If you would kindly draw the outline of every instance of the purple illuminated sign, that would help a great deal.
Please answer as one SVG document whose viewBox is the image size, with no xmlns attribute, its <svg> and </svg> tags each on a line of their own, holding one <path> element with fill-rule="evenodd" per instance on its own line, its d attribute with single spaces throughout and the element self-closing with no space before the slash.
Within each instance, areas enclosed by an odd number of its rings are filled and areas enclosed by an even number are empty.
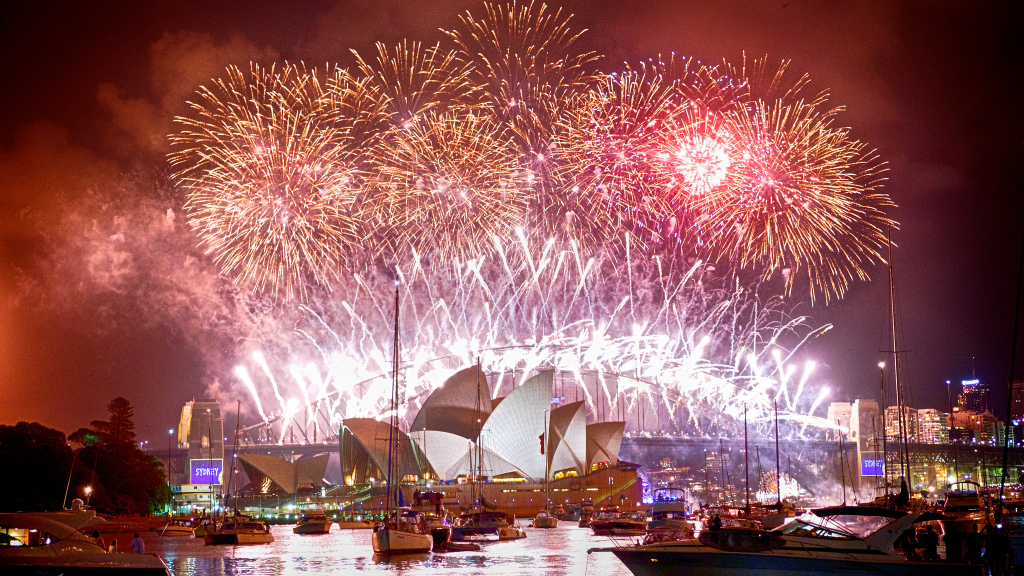
<svg viewBox="0 0 1024 576">
<path fill-rule="evenodd" d="M 221 478 L 223 470 L 223 459 L 203 459 L 195 460 L 190 460 L 190 484 L 199 485 L 217 485 L 221 484 Z"/>
<path fill-rule="evenodd" d="M 862 456 L 862 467 L 861 476 L 879 476 L 883 475 L 884 469 L 884 461 L 877 454 L 865 453 Z"/>
</svg>

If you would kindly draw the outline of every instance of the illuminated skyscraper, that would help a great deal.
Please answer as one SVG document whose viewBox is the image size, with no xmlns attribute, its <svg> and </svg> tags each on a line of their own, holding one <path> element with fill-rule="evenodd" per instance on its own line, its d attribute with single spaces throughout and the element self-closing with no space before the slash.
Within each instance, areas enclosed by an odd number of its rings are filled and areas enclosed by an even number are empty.
<svg viewBox="0 0 1024 576">
<path fill-rule="evenodd" d="M 1012 420 L 1017 421 L 1024 420 L 1024 381 L 1014 381 L 1012 385 L 1012 391 L 1010 415 Z"/>
<path fill-rule="evenodd" d="M 989 388 L 987 384 L 982 383 L 978 378 L 968 380 L 961 381 L 962 386 L 962 390 L 957 401 L 961 412 L 969 412 L 982 413 L 989 409 L 988 402 L 988 394 Z"/>
</svg>

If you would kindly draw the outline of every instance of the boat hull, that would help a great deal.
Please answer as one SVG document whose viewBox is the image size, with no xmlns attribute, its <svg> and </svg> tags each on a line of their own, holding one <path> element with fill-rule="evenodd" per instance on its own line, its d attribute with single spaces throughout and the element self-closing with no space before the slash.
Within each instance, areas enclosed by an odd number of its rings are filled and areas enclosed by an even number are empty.
<svg viewBox="0 0 1024 576">
<path fill-rule="evenodd" d="M 171 537 L 190 537 L 194 536 L 194 532 L 192 528 L 188 527 L 178 527 L 172 526 L 164 529 L 159 532 L 160 536 Z"/>
<path fill-rule="evenodd" d="M 612 551 L 635 576 L 676 576 L 684 574 L 688 576 L 814 576 L 822 574 L 838 574 L 867 573 L 880 575 L 909 576 L 924 574 L 931 576 L 979 576 L 983 574 L 982 567 L 977 565 L 895 561 L 860 561 L 849 558 L 794 557 L 774 554 L 740 553 L 724 553 L 716 551 L 700 551 L 686 552 L 631 549 L 617 549 Z"/>
<path fill-rule="evenodd" d="M 60 556 L 0 556 L 0 574 L 15 576 L 26 575 L 63 575 L 74 576 L 83 575 L 168 576 L 169 572 L 163 562 L 158 557 L 120 553 L 116 554 L 82 552 L 65 554 Z"/>
<path fill-rule="evenodd" d="M 298 534 L 327 534 L 330 530 L 332 522 L 328 521 L 324 521 L 322 522 L 307 522 L 293 526 L 293 533 Z"/>
<path fill-rule="evenodd" d="M 432 536 L 425 534 L 420 534 L 392 529 L 382 529 L 374 532 L 372 536 L 372 545 L 374 553 L 383 554 L 422 553 L 431 551 L 433 543 Z"/>
<path fill-rule="evenodd" d="M 452 538 L 452 531 L 450 527 L 447 526 L 431 527 L 432 549 L 436 551 L 445 548 Z"/>
<path fill-rule="evenodd" d="M 203 536 L 206 545 L 236 545 L 265 544 L 274 542 L 274 538 L 272 534 L 265 532 L 243 533 L 231 533 L 209 532 Z"/>
<path fill-rule="evenodd" d="M 370 520 L 363 520 L 359 521 L 351 520 L 346 521 L 338 521 L 337 524 L 339 529 L 374 529 L 374 522 Z"/>
<path fill-rule="evenodd" d="M 533 526 L 536 528 L 555 528 L 557 525 L 557 519 L 553 517 L 541 517 L 533 519 Z"/>
</svg>

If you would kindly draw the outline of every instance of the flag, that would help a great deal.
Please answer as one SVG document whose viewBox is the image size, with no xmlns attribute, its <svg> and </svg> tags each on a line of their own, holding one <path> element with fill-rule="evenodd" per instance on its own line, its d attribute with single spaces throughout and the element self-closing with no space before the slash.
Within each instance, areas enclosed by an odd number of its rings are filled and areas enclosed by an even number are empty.
<svg viewBox="0 0 1024 576">
<path fill-rule="evenodd" d="M 545 446 L 544 444 L 545 434 L 542 433 L 539 437 L 540 441 L 540 451 L 541 455 L 545 455 Z"/>
</svg>

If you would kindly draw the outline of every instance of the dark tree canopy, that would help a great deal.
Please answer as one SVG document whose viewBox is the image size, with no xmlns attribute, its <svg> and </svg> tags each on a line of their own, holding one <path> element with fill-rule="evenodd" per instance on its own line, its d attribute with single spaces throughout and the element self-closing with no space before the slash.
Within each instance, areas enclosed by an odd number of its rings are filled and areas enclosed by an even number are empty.
<svg viewBox="0 0 1024 576">
<path fill-rule="evenodd" d="M 0 425 L 0 461 L 3 471 L 0 475 L 0 511 L 21 511 L 60 510 L 64 505 L 63 501 L 73 458 L 73 453 L 63 433 L 36 423 L 20 422 L 13 426 Z M 87 471 L 78 461 L 72 483 L 80 482 Z M 73 491 L 69 498 L 77 497 Z"/>
<path fill-rule="evenodd" d="M 134 409 L 128 400 L 122 397 L 117 397 L 108 404 L 107 408 L 110 415 L 110 421 L 95 420 L 91 422 L 101 441 L 106 444 L 125 443 L 131 443 L 135 441 Z"/>
<path fill-rule="evenodd" d="M 110 421 L 95 420 L 91 422 L 93 429 L 81 428 L 67 438 L 62 432 L 34 423 L 19 422 L 16 426 L 0 425 L 0 505 L 0 511 L 25 511 L 58 510 L 68 505 L 67 500 L 86 497 L 85 487 L 91 487 L 90 505 L 100 513 L 115 514 L 145 514 L 161 508 L 170 498 L 162 462 L 140 449 L 135 441 L 133 409 L 128 400 L 118 397 L 108 404 Z M 83 446 L 74 452 L 68 444 L 69 440 Z"/>
</svg>

